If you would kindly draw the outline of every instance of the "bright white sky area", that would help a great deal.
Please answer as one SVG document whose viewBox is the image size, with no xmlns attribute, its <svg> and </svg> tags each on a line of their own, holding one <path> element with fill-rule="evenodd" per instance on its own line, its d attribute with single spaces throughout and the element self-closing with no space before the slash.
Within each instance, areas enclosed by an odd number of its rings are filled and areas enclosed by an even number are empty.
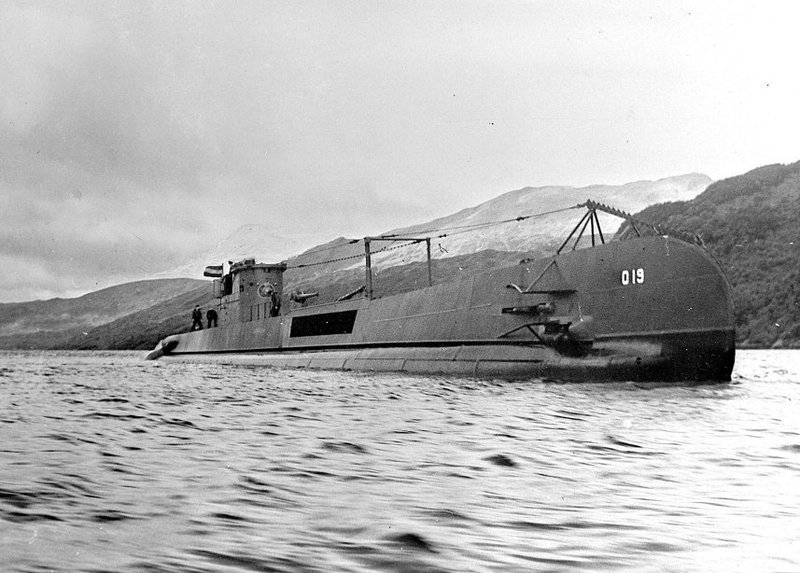
<svg viewBox="0 0 800 573">
<path fill-rule="evenodd" d="M 166 270 L 207 249 L 245 223 L 271 224 L 277 233 L 309 233 L 324 239 L 373 233 L 432 219 L 525 186 L 614 184 L 699 171 L 719 180 L 768 164 L 800 160 L 799 2 L 529 1 L 392 1 L 114 2 L 5 0 L 0 5 L 0 224 L 0 302 L 75 295 Z"/>
</svg>

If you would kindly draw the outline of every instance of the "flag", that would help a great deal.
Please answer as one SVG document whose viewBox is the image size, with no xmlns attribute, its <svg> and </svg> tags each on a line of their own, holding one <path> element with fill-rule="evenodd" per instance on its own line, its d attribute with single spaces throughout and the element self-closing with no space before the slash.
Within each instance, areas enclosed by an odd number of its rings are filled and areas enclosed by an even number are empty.
<svg viewBox="0 0 800 573">
<path fill-rule="evenodd" d="M 223 273 L 223 265 L 210 265 L 206 266 L 203 274 L 205 277 L 222 277 Z"/>
</svg>

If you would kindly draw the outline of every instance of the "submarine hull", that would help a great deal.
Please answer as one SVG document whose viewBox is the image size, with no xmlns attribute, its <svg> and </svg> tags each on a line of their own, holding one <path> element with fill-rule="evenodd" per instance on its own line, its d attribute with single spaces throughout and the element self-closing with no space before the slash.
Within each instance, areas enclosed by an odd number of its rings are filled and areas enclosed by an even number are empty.
<svg viewBox="0 0 800 573">
<path fill-rule="evenodd" d="M 261 352 L 235 352 L 165 355 L 163 361 L 194 362 L 284 368 L 376 372 L 399 372 L 413 374 L 442 375 L 508 379 L 538 379 L 577 382 L 631 381 L 672 382 L 720 382 L 729 380 L 734 357 L 732 351 L 708 352 L 706 348 L 702 348 L 703 358 L 698 359 L 698 350 L 690 351 L 688 360 L 682 361 L 659 355 L 644 355 L 633 350 L 629 353 L 623 354 L 575 357 L 561 355 L 551 348 L 500 348 L 495 345 L 479 346 L 453 346 L 431 349 L 379 349 Z"/>
<path fill-rule="evenodd" d="M 729 381 L 735 358 L 735 333 L 730 288 L 722 271 L 701 247 L 670 237 L 648 237 L 610 243 L 485 272 L 463 279 L 401 294 L 372 299 L 352 300 L 293 309 L 281 316 L 234 322 L 210 329 L 166 337 L 151 353 L 150 358 L 295 368 L 398 372 L 503 378 L 535 378 L 572 381 Z"/>
</svg>

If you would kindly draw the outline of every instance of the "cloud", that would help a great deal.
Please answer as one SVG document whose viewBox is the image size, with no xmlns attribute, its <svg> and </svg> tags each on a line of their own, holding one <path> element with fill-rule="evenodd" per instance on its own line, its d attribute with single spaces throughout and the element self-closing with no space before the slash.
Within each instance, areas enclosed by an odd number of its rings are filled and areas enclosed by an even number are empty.
<svg viewBox="0 0 800 573">
<path fill-rule="evenodd" d="M 25 5 L 3 4 L 0 28 L 0 82 L 5 86 L 0 101 L 0 205 L 3 221 L 0 231 L 0 253 L 10 269 L 0 280 L 4 300 L 26 298 L 26 293 L 73 291 L 141 277 L 178 262 L 197 249 L 208 229 L 214 228 L 214 215 L 207 198 L 216 191 L 212 175 L 228 163 L 201 111 L 179 74 L 172 76 L 181 53 L 158 51 L 165 37 L 151 5 L 140 13 L 131 5 L 121 15 L 114 6 L 102 7 L 79 4 Z M 46 277 L 46 287 L 32 290 L 29 285 Z M 187 106 L 177 105 L 183 96 Z"/>
</svg>

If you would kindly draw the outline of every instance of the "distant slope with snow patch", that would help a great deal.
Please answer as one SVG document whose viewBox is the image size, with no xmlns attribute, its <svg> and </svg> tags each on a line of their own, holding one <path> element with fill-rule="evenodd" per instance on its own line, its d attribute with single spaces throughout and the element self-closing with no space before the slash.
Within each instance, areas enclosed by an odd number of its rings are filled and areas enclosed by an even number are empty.
<svg viewBox="0 0 800 573">
<path fill-rule="evenodd" d="M 580 211 L 572 210 L 503 225 L 494 225 L 468 231 L 462 228 L 570 207 L 591 199 L 634 213 L 656 203 L 692 199 L 705 190 L 712 181 L 707 175 L 687 174 L 653 181 L 641 181 L 618 185 L 595 185 L 581 188 L 558 186 L 530 187 L 508 192 L 476 206 L 464 209 L 450 215 L 408 227 L 395 229 L 386 232 L 402 235 L 423 236 L 448 235 L 433 240 L 434 257 L 443 258 L 491 249 L 501 251 L 523 251 L 539 255 L 548 254 L 562 242 L 581 217 Z M 161 277 L 200 277 L 205 266 L 252 257 L 259 262 L 276 262 L 288 260 L 291 271 L 287 278 L 293 282 L 300 282 L 334 272 L 362 266 L 363 242 L 341 237 L 325 242 L 325 236 L 312 234 L 276 235 L 268 225 L 250 223 L 241 227 L 209 251 L 179 267 L 157 275 Z M 424 246 L 399 248 L 376 254 L 374 263 L 383 267 L 393 266 L 421 260 L 425 257 Z M 613 235 L 620 221 L 609 215 L 599 214 L 606 235 Z M 386 242 L 375 242 L 373 249 L 397 246 Z M 335 261 L 327 265 L 317 264 L 324 261 Z"/>
</svg>

